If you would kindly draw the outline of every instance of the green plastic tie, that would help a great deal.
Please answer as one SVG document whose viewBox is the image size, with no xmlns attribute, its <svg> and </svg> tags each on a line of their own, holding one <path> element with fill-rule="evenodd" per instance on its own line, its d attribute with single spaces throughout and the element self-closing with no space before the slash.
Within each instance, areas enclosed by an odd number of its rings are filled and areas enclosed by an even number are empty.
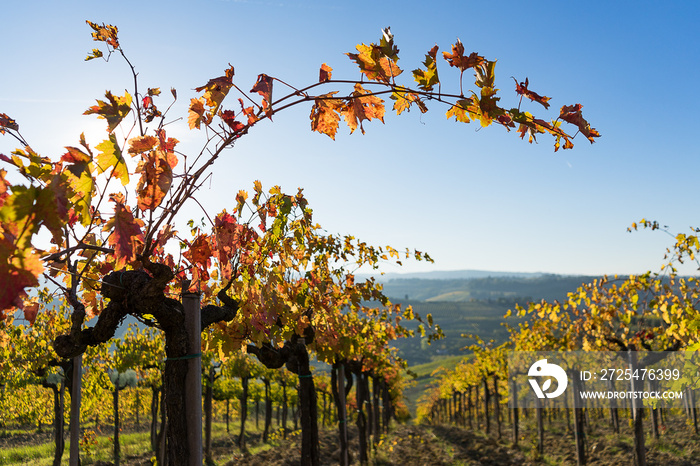
<svg viewBox="0 0 700 466">
<path fill-rule="evenodd" d="M 195 353 L 197 354 L 192 354 L 181 357 L 170 358 L 166 358 L 165 361 L 171 361 L 184 360 L 193 359 L 199 357 L 203 354 L 199 353 Z"/>
</svg>

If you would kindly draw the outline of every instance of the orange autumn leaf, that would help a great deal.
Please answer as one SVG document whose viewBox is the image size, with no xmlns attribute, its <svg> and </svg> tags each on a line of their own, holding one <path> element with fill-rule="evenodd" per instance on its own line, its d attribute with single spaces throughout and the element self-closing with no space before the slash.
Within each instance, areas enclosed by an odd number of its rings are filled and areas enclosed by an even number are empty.
<svg viewBox="0 0 700 466">
<path fill-rule="evenodd" d="M 339 125 L 340 115 L 346 105 L 342 100 L 331 98 L 338 92 L 335 91 L 330 93 L 322 95 L 315 99 L 315 102 L 312 108 L 310 117 L 311 121 L 311 130 L 327 135 L 334 140 Z"/>
<path fill-rule="evenodd" d="M 399 115 L 404 111 L 410 111 L 411 105 L 415 103 L 420 108 L 421 113 L 425 113 L 429 110 L 418 94 L 412 92 L 408 92 L 402 88 L 397 88 L 391 95 L 391 99 L 395 101 L 392 109 Z"/>
<path fill-rule="evenodd" d="M 370 121 L 376 118 L 383 122 L 383 118 L 385 111 L 384 102 L 379 96 L 367 95 L 372 93 L 364 89 L 361 84 L 357 83 L 350 99 L 349 103 L 342 113 L 344 118 L 352 133 L 356 129 L 359 124 L 362 133 L 365 133 L 362 124 L 364 120 Z"/>
<path fill-rule="evenodd" d="M 3 169 L 0 169 L 0 206 L 1 208 L 5 200 L 9 195 L 9 191 L 11 187 L 11 183 L 6 180 L 7 171 Z"/>
<path fill-rule="evenodd" d="M 128 153 L 134 156 L 150 150 L 158 143 L 158 139 L 155 136 L 146 135 L 142 136 L 135 137 L 129 140 L 129 146 Z"/>
<path fill-rule="evenodd" d="M 484 64 L 485 60 L 483 57 L 474 52 L 467 56 L 464 55 L 465 50 L 461 41 L 458 38 L 456 44 L 452 44 L 452 53 L 443 52 L 443 56 L 452 67 L 457 67 L 462 72 L 469 68 L 475 68 Z"/>
<path fill-rule="evenodd" d="M 92 161 L 92 157 L 86 154 L 76 147 L 72 147 L 66 146 L 67 152 L 61 156 L 60 161 L 70 163 L 84 163 Z"/>
<path fill-rule="evenodd" d="M 235 211 L 239 214 L 239 218 L 242 213 L 242 209 L 248 197 L 248 195 L 247 191 L 243 190 L 239 190 L 235 198 L 236 198 L 237 204 Z"/>
<path fill-rule="evenodd" d="M 458 101 L 446 112 L 446 116 L 449 120 L 449 118 L 454 117 L 456 121 L 464 123 L 468 123 L 471 121 L 467 112 L 467 110 L 472 104 L 471 99 L 463 99 Z"/>
<path fill-rule="evenodd" d="M 85 22 L 93 29 L 92 36 L 94 41 L 101 41 L 106 43 L 115 49 L 119 47 L 118 37 L 117 36 L 118 32 L 118 28 L 115 26 L 103 23 L 104 24 L 99 25 L 88 20 Z"/>
<path fill-rule="evenodd" d="M 204 123 L 208 125 L 208 121 L 204 118 L 205 110 L 205 98 L 192 98 L 191 101 L 188 112 L 188 123 L 190 130 L 195 128 L 200 129 L 200 126 L 204 119 Z"/>
<path fill-rule="evenodd" d="M 248 121 L 248 125 L 253 125 L 257 120 L 258 122 L 258 117 L 256 116 L 255 111 L 253 106 L 245 107 L 243 101 L 244 100 L 240 98 L 238 99 L 240 104 L 242 113 L 247 117 Z"/>
<path fill-rule="evenodd" d="M 205 268 L 208 268 L 211 264 L 211 259 L 213 255 L 211 248 L 211 239 L 208 234 L 198 235 L 190 246 L 183 254 L 191 263 L 200 265 Z"/>
<path fill-rule="evenodd" d="M 402 71 L 395 62 L 382 54 L 382 48 L 373 44 L 370 45 L 360 44 L 356 46 L 358 53 L 345 53 L 349 58 L 356 62 L 361 71 L 369 80 L 390 83 L 394 77 L 400 75 Z"/>
<path fill-rule="evenodd" d="M 211 260 L 213 255 L 211 247 L 212 240 L 210 236 L 205 234 L 200 234 L 189 246 L 187 251 L 183 252 L 183 256 L 192 264 L 196 266 L 192 270 L 192 277 L 193 285 L 198 286 L 198 282 L 206 282 L 209 278 L 208 270 L 211 266 Z"/>
<path fill-rule="evenodd" d="M 150 151 L 146 156 L 144 160 L 139 163 L 136 172 L 142 174 L 137 186 L 138 202 L 138 206 L 142 211 L 149 210 L 155 210 L 161 203 L 171 186 L 173 177 L 173 169 L 177 164 L 178 160 L 173 152 L 167 152 L 160 149 Z"/>
<path fill-rule="evenodd" d="M 158 138 L 159 149 L 167 153 L 169 158 L 171 156 L 171 167 L 176 167 L 172 162 L 177 163 L 177 159 L 174 154 L 174 147 L 180 142 L 176 138 L 168 137 L 166 140 L 166 131 L 162 128 L 156 130 L 156 135 Z"/>
<path fill-rule="evenodd" d="M 319 82 L 325 82 L 331 80 L 332 74 L 332 68 L 325 63 L 324 62 L 321 66 L 319 73 Z"/>
</svg>

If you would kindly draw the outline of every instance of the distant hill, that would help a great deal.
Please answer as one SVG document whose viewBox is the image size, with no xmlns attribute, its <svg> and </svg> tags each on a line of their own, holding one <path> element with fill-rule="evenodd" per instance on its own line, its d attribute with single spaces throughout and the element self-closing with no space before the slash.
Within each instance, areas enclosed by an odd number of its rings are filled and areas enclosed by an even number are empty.
<svg viewBox="0 0 700 466">
<path fill-rule="evenodd" d="M 385 295 L 398 300 L 456 302 L 494 300 L 518 301 L 524 304 L 529 301 L 565 299 L 568 293 L 574 290 L 582 284 L 589 282 L 598 277 L 586 276 L 572 276 L 545 274 L 532 274 L 496 272 L 463 271 L 462 276 L 451 276 L 446 272 L 443 279 L 433 278 L 441 275 L 424 274 L 432 278 L 408 277 L 391 277 L 383 283 Z"/>
<path fill-rule="evenodd" d="M 437 358 L 453 355 L 465 355 L 463 348 L 474 342 L 461 336 L 465 334 L 476 334 L 486 341 L 492 339 L 499 343 L 508 339 L 508 331 L 503 325 L 506 321 L 503 316 L 509 310 L 515 310 L 517 304 L 526 307 L 529 302 L 560 300 L 565 300 L 568 294 L 584 283 L 590 283 L 596 276 L 570 276 L 547 274 L 524 274 L 501 272 L 463 271 L 461 276 L 470 278 L 454 278 L 447 274 L 445 279 L 425 278 L 389 278 L 384 284 L 384 293 L 394 302 L 412 306 L 422 317 L 430 313 L 436 323 L 440 325 L 446 337 L 429 345 L 419 337 L 397 340 L 393 345 L 400 349 L 400 355 L 412 365 L 427 363 Z M 507 322 L 512 326 L 516 326 L 520 319 L 512 316 Z"/>
<path fill-rule="evenodd" d="M 411 273 L 387 273 L 383 275 L 374 275 L 376 281 L 384 283 L 392 280 L 403 279 L 430 279 L 435 280 L 458 279 L 468 279 L 492 277 L 534 277 L 546 274 L 539 272 L 514 272 L 492 271 L 469 269 L 464 270 L 444 271 L 419 272 Z M 370 275 L 364 274 L 358 274 L 358 278 L 366 278 Z"/>
</svg>

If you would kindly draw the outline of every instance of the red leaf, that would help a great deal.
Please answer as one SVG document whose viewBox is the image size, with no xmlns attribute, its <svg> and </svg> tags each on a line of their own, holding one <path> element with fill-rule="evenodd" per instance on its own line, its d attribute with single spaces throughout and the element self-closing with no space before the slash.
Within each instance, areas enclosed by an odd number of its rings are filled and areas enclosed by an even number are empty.
<svg viewBox="0 0 700 466">
<path fill-rule="evenodd" d="M 199 235 L 183 254 L 184 257 L 191 263 L 196 266 L 192 271 L 193 280 L 193 284 L 199 280 L 206 281 L 210 278 L 207 270 L 211 265 L 211 259 L 213 255 L 211 248 L 211 238 L 207 235 Z"/>
<path fill-rule="evenodd" d="M 28 303 L 23 305 L 24 318 L 29 321 L 32 326 L 36 319 L 39 309 L 39 303 Z"/>
<path fill-rule="evenodd" d="M 69 226 L 74 226 L 75 224 L 79 219 L 78 215 L 76 214 L 75 210 L 72 206 L 68 212 L 68 222 Z"/>
<path fill-rule="evenodd" d="M 208 235 L 202 235 L 200 234 L 194 241 L 183 255 L 194 264 L 198 264 L 209 267 L 213 255 L 210 247 L 211 239 Z"/>
<path fill-rule="evenodd" d="M 166 152 L 170 153 L 174 153 L 174 149 L 176 145 L 179 141 L 174 138 L 166 138 L 166 133 L 164 129 L 159 129 L 155 131 L 159 141 L 160 149 Z M 176 165 L 171 165 L 172 169 Z"/>
<path fill-rule="evenodd" d="M 539 103 L 545 107 L 546 109 L 550 106 L 548 102 L 550 99 L 549 97 L 541 96 L 535 92 L 528 89 L 529 80 L 526 78 L 525 82 L 521 82 L 519 83 L 513 78 L 516 83 L 516 92 L 520 95 L 526 96 L 531 100 Z"/>
<path fill-rule="evenodd" d="M 221 111 L 220 116 L 225 123 L 232 129 L 235 134 L 241 131 L 245 128 L 244 124 L 240 122 L 235 120 L 235 112 L 230 110 L 226 110 L 222 112 Z"/>
<path fill-rule="evenodd" d="M 0 224 L 0 257 L 4 258 L 0 262 L 0 299 L 0 318 L 4 318 L 4 310 L 23 306 L 23 299 L 27 296 L 23 288 L 39 286 L 37 278 L 43 271 L 43 264 L 39 256 L 28 249 L 20 250 L 16 248 L 14 237 L 7 229 L 8 225 Z"/>
<path fill-rule="evenodd" d="M 163 248 L 167 242 L 177 234 L 177 231 L 173 229 L 171 225 L 165 225 L 158 233 L 156 239 L 153 250 L 155 254 L 161 254 L 164 252 Z"/>
<path fill-rule="evenodd" d="M 265 74 L 260 74 L 256 83 L 250 92 L 256 92 L 260 94 L 263 98 L 262 108 L 265 109 L 267 117 L 271 117 L 272 88 L 273 84 L 273 78 Z"/>
<path fill-rule="evenodd" d="M 115 202 L 115 212 L 113 217 L 104 225 L 104 231 L 111 231 L 108 241 L 108 244 L 114 248 L 115 264 L 115 269 L 118 270 L 124 268 L 127 262 L 136 261 L 138 249 L 144 244 L 145 240 L 142 229 L 145 223 L 141 220 L 133 217 L 131 210 L 124 203 L 124 196 L 120 193 L 110 195 L 110 201 Z"/>
<path fill-rule="evenodd" d="M 4 113 L 0 113 L 0 134 L 4 134 L 6 128 L 10 130 L 19 131 L 19 125 L 14 120 Z"/>
<path fill-rule="evenodd" d="M 216 216 L 215 222 L 215 250 L 214 255 L 218 260 L 221 268 L 222 274 L 225 279 L 230 279 L 232 271 L 231 261 L 235 256 L 238 250 L 242 246 L 245 235 L 245 226 L 237 223 L 236 218 L 225 211 Z"/>
<path fill-rule="evenodd" d="M 64 162 L 73 163 L 83 163 L 92 161 L 92 157 L 86 154 L 79 149 L 74 147 L 65 147 L 68 151 L 62 156 L 60 160 Z"/>
<path fill-rule="evenodd" d="M 254 108 L 253 106 L 245 107 L 242 99 L 240 98 L 239 97 L 239 101 L 242 111 L 242 113 L 247 116 L 248 120 L 248 125 L 252 125 L 253 124 L 258 120 L 258 118 L 255 114 Z"/>
<path fill-rule="evenodd" d="M 592 143 L 596 141 L 593 138 L 600 137 L 600 133 L 596 130 L 590 127 L 590 125 L 583 117 L 581 112 L 582 106 L 581 104 L 576 104 L 571 106 L 563 106 L 560 111 L 560 118 L 565 121 L 578 127 L 579 131 Z"/>
</svg>

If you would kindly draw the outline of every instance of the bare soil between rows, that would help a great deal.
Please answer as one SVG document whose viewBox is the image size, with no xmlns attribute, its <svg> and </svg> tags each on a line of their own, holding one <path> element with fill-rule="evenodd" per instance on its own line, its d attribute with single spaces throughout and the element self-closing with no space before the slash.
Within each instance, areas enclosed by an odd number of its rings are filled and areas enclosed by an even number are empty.
<svg viewBox="0 0 700 466">
<path fill-rule="evenodd" d="M 497 439 L 494 431 L 488 436 L 481 431 L 450 425 L 429 426 L 405 424 L 396 426 L 378 445 L 371 456 L 370 465 L 381 466 L 450 466 L 455 465 L 524 466 L 548 464 L 576 465 L 573 433 L 549 425 L 545 437 L 544 458 L 539 458 L 535 451 L 535 437 L 533 429 L 524 425 L 518 447 L 512 445 L 509 431 L 503 430 L 501 439 Z M 234 466 L 301 466 L 301 445 L 300 432 L 289 434 L 287 440 L 279 440 L 265 449 L 254 454 L 240 451 L 235 443 L 236 435 L 213 439 L 213 456 L 217 465 Z M 658 442 L 648 436 L 646 440 L 648 466 L 700 466 L 700 440 L 687 425 L 679 423 L 667 426 Z M 615 436 L 607 425 L 600 423 L 590 429 L 586 444 L 589 466 L 627 466 L 632 464 L 632 443 L 630 433 L 623 429 L 622 434 Z M 336 465 L 340 463 L 337 431 L 327 429 L 319 431 L 321 465 Z M 0 449 L 23 445 L 34 445 L 52 441 L 51 430 L 38 433 L 27 433 L 0 438 Z M 151 465 L 152 452 L 145 452 L 141 455 L 124 457 L 120 464 L 138 466 Z M 360 464 L 357 460 L 358 443 L 356 430 L 353 425 L 349 430 L 351 465 Z M 246 436 L 247 445 L 253 450 L 260 442 L 260 434 L 253 433 Z M 106 466 L 113 463 L 101 461 L 91 464 L 99 466 Z"/>
</svg>

